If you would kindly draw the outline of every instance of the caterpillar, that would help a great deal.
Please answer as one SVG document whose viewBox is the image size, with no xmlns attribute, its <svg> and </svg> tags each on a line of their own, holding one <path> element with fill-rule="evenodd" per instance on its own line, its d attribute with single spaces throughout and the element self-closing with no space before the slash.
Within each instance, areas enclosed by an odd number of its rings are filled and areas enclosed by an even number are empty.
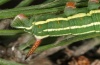
<svg viewBox="0 0 100 65">
<path fill-rule="evenodd" d="M 71 35 L 75 36 L 80 35 L 92 33 L 97 34 L 95 33 L 100 33 L 100 11 L 99 9 L 95 10 L 91 10 L 87 13 L 88 12 L 81 12 L 80 10 L 76 13 L 77 12 L 72 13 L 66 9 L 64 9 L 68 12 L 66 13 L 64 14 L 69 17 L 61 16 L 55 16 L 53 17 L 52 15 L 52 17 L 49 15 L 51 18 L 48 18 L 48 16 L 46 16 L 46 20 L 45 20 L 41 18 L 41 20 L 34 19 L 30 20 L 25 16 L 22 14 L 17 15 L 13 21 L 12 21 L 11 25 L 12 27 L 24 29 L 25 31 L 34 35 L 36 39 L 36 42 L 35 43 L 30 50 L 26 56 L 27 59 L 35 50 L 39 45 L 41 42 L 43 38 L 56 36 Z M 67 5 L 68 10 L 70 9 L 68 8 L 72 8 L 74 11 L 75 7 L 75 3 L 73 2 L 68 2 Z"/>
</svg>

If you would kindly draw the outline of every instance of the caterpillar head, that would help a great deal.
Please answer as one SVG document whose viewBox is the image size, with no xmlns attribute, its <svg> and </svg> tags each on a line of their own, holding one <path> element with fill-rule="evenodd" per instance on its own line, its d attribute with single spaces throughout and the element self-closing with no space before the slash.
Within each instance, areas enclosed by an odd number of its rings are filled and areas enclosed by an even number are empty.
<svg viewBox="0 0 100 65">
<path fill-rule="evenodd" d="M 27 27 L 30 27 L 31 24 L 28 18 L 22 14 L 18 14 L 20 15 L 17 15 L 11 23 L 11 27 L 24 29 Z"/>
</svg>

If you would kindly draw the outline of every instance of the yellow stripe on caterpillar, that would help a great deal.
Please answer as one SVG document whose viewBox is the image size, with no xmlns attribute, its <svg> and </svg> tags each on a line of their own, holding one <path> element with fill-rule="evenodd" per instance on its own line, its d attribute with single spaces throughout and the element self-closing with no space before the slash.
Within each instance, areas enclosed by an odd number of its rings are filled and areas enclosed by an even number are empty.
<svg viewBox="0 0 100 65">
<path fill-rule="evenodd" d="M 35 22 L 35 24 L 34 23 L 34 22 L 31 24 L 37 25 L 44 24 L 49 22 L 61 20 L 66 20 L 67 21 L 72 19 L 77 18 L 88 16 L 90 16 L 95 13 L 100 13 L 100 10 L 92 10 L 88 13 L 82 13 L 76 14 L 72 16 L 66 17 L 68 18 L 60 18 L 62 17 L 56 18 L 48 19 L 45 21 L 41 21 Z"/>
</svg>

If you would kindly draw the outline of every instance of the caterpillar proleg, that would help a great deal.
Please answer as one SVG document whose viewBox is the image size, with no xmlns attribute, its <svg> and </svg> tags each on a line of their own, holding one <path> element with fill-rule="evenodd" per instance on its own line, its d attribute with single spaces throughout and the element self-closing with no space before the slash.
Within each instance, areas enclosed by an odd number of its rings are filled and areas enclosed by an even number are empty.
<svg viewBox="0 0 100 65">
<path fill-rule="evenodd" d="M 76 11 L 73 13 L 69 12 L 69 15 L 68 12 L 64 14 L 69 17 L 59 16 L 52 17 L 50 18 L 45 20 L 41 20 L 39 21 L 35 19 L 32 20 L 34 21 L 31 21 L 26 17 L 22 14 L 19 15 L 15 17 L 16 18 L 12 21 L 11 25 L 12 27 L 24 29 L 25 31 L 34 35 L 36 39 L 35 45 L 33 45 L 33 46 L 27 55 L 26 58 L 29 57 L 38 46 L 41 42 L 42 39 L 47 37 L 60 36 L 67 35 L 71 35 L 75 36 L 80 35 L 93 33 L 96 34 L 96 33 L 100 33 L 100 11 L 99 9 L 95 10 L 88 10 L 88 12 L 79 12 L 81 11 L 77 12 Z M 67 10 L 71 8 L 74 10 L 75 6 L 76 5 L 72 2 L 68 2 L 67 5 L 68 9 L 65 10 Z"/>
</svg>

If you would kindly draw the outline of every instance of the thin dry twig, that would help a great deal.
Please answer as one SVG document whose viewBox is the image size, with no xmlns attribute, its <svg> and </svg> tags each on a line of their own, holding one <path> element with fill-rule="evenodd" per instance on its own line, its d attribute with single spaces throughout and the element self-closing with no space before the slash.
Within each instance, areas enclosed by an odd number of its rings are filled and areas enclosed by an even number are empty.
<svg viewBox="0 0 100 65">
<path fill-rule="evenodd" d="M 27 42 L 33 37 L 31 35 L 28 35 L 28 34 L 23 34 L 22 36 L 17 39 L 17 41 L 13 42 L 9 46 L 11 46 L 8 51 L 11 51 L 7 53 L 10 54 L 10 57 L 13 54 L 13 57 L 17 62 L 21 62 L 21 61 L 23 62 L 24 60 L 25 55 L 24 56 L 22 50 L 17 49 L 19 45 L 21 45 Z M 20 44 L 21 43 L 21 44 Z"/>
<path fill-rule="evenodd" d="M 85 53 L 97 45 L 99 45 L 100 41 L 99 38 L 94 38 L 90 40 L 85 42 L 85 43 L 75 50 L 73 55 L 76 56 L 77 56 L 81 55 Z"/>
<path fill-rule="evenodd" d="M 3 19 L 0 23 L 0 30 L 3 29 L 8 28 L 9 25 L 11 21 L 11 19 L 5 19 L 4 21 Z"/>
<path fill-rule="evenodd" d="M 98 54 L 100 54 L 100 46 L 99 49 L 97 51 Z"/>
<path fill-rule="evenodd" d="M 96 60 L 90 65 L 100 65 L 100 60 Z"/>
<path fill-rule="evenodd" d="M 57 46 L 59 47 L 55 47 L 45 51 L 38 55 L 36 58 L 41 58 L 46 57 L 55 53 L 60 50 L 64 48 L 66 46 Z"/>
</svg>

